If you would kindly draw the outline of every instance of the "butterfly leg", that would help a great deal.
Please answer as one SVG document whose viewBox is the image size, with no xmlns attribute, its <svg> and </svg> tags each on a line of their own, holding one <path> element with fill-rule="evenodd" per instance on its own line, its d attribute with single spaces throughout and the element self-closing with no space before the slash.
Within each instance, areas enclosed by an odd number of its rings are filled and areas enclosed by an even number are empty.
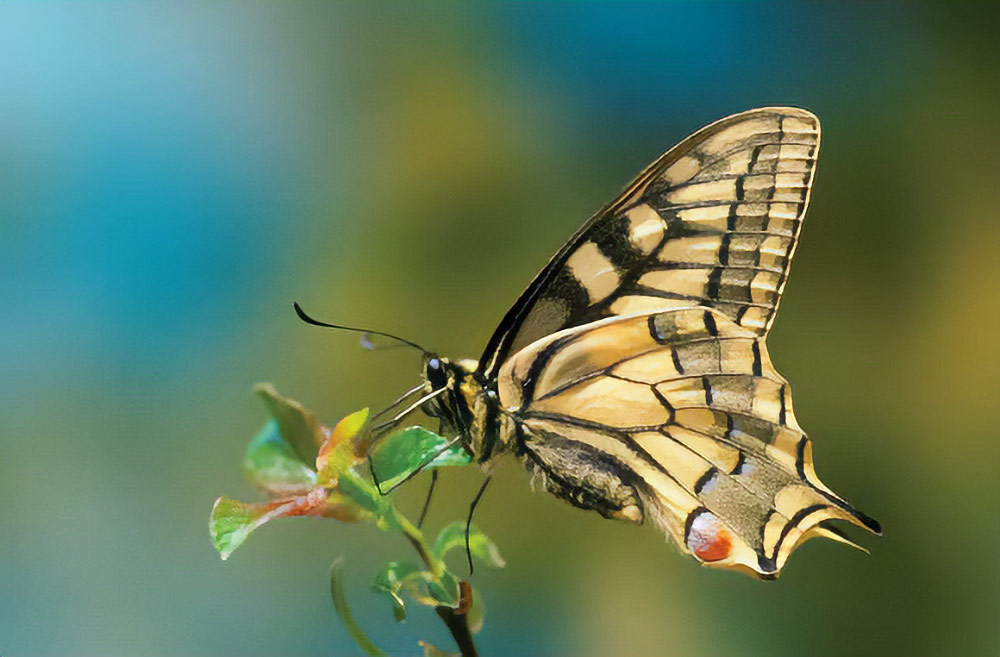
<svg viewBox="0 0 1000 657">
<path fill-rule="evenodd" d="M 492 475 L 488 475 L 480 487 L 470 506 L 465 532 L 465 544 L 470 578 L 474 572 L 474 567 L 471 553 L 470 536 L 471 524 L 474 512 L 486 489 L 492 478 Z"/>
<path fill-rule="evenodd" d="M 433 495 L 438 478 L 439 473 L 436 469 L 431 472 L 431 481 L 417 524 L 418 529 L 422 527 L 424 521 Z"/>
</svg>

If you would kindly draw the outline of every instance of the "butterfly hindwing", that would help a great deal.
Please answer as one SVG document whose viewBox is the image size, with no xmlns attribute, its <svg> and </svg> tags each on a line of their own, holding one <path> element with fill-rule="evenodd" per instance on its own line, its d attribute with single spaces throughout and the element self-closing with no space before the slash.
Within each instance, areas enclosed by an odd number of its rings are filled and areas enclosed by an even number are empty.
<svg viewBox="0 0 1000 657">
<path fill-rule="evenodd" d="M 819 123 L 815 116 L 805 110 L 790 108 L 763 108 L 738 114 L 709 125 L 665 153 L 642 172 L 622 194 L 588 221 L 548 263 L 508 312 L 488 344 L 480 361 L 480 373 L 491 379 L 508 356 L 553 332 L 606 318 L 701 304 L 713 307 L 739 325 L 760 336 L 769 330 L 782 292 L 809 197 L 819 144 Z"/>
<path fill-rule="evenodd" d="M 499 373 L 499 400 L 511 411 L 520 452 L 530 468 L 542 475 L 551 491 L 580 506 L 634 520 L 650 516 L 684 550 L 713 565 L 745 569 L 766 577 L 776 575 L 795 546 L 815 534 L 843 540 L 837 531 L 825 525 L 828 520 L 845 520 L 878 532 L 878 524 L 851 507 L 822 484 L 813 472 L 810 443 L 795 420 L 788 383 L 772 367 L 762 335 L 717 309 L 691 306 L 642 315 L 602 320 L 589 325 L 562 330 L 519 351 L 505 362 Z"/>
</svg>

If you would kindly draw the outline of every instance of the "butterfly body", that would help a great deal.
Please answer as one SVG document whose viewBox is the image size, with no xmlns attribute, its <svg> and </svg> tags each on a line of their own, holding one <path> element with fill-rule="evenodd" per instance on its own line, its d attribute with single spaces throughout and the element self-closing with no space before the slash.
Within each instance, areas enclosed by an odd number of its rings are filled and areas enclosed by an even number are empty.
<svg viewBox="0 0 1000 657">
<path fill-rule="evenodd" d="M 505 450 L 510 436 L 509 431 L 500 431 L 501 406 L 494 386 L 490 387 L 476 372 L 478 362 L 470 359 L 452 361 L 446 358 L 433 355 L 425 359 L 424 374 L 424 392 L 429 395 L 444 389 L 444 395 L 424 404 L 423 410 L 427 414 L 440 420 L 443 434 L 460 436 L 464 448 L 481 464 L 486 464 Z"/>
<path fill-rule="evenodd" d="M 795 419 L 789 383 L 773 368 L 765 341 L 783 291 L 809 197 L 819 143 L 819 122 L 810 112 L 793 108 L 765 108 L 731 116 L 702 129 L 654 161 L 621 195 L 582 226 L 544 268 L 505 315 L 478 361 L 427 357 L 424 371 L 425 393 L 439 393 L 423 407 L 481 463 L 488 467 L 496 457 L 512 451 L 550 492 L 576 506 L 635 523 L 650 519 L 682 548 L 705 564 L 742 570 L 766 579 L 776 577 L 794 548 L 814 535 L 851 543 L 828 521 L 843 520 L 878 533 L 878 523 L 853 508 L 820 482 L 812 467 L 811 444 Z"/>
</svg>

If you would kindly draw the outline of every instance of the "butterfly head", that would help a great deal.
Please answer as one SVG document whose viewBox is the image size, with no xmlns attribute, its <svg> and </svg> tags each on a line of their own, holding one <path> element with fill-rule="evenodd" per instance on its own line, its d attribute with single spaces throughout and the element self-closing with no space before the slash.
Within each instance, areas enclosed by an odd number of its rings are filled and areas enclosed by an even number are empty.
<svg viewBox="0 0 1000 657">
<path fill-rule="evenodd" d="M 422 409 L 428 416 L 440 418 L 444 422 L 449 422 L 455 419 L 454 399 L 451 393 L 457 386 L 457 382 L 461 380 L 461 373 L 455 364 L 448 359 L 428 352 L 424 359 L 423 375 L 425 396 L 434 396 L 422 405 Z"/>
<path fill-rule="evenodd" d="M 427 354 L 425 359 L 423 376 L 426 383 L 427 392 L 434 392 L 448 387 L 451 379 L 450 372 L 453 366 L 448 359 L 432 354 Z"/>
<path fill-rule="evenodd" d="M 476 365 L 475 361 L 463 360 L 455 361 L 433 354 L 426 354 L 424 361 L 423 375 L 425 396 L 434 396 L 422 405 L 422 409 L 427 415 L 441 419 L 442 429 L 447 432 L 468 435 L 472 423 L 476 397 L 483 390 L 476 382 L 473 374 Z"/>
</svg>

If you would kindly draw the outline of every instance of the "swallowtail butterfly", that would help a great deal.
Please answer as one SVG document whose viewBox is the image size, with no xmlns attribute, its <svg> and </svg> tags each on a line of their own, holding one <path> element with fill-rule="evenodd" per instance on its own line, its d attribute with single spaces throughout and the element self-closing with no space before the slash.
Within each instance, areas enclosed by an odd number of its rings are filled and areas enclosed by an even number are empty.
<svg viewBox="0 0 1000 657">
<path fill-rule="evenodd" d="M 819 119 L 803 109 L 761 108 L 730 116 L 699 130 L 651 163 L 617 198 L 590 218 L 560 249 L 507 311 L 478 360 L 452 360 L 426 353 L 420 399 L 412 405 L 441 420 L 442 434 L 454 437 L 486 468 L 503 454 L 514 454 L 549 492 L 581 508 L 638 524 L 650 520 L 703 564 L 740 570 L 765 578 L 775 578 L 796 546 L 819 535 L 855 545 L 829 522 L 841 519 L 879 534 L 880 526 L 825 486 L 814 472 L 810 442 L 794 417 L 790 385 L 774 368 L 765 345 L 789 272 L 810 195 L 820 140 Z"/>
</svg>

